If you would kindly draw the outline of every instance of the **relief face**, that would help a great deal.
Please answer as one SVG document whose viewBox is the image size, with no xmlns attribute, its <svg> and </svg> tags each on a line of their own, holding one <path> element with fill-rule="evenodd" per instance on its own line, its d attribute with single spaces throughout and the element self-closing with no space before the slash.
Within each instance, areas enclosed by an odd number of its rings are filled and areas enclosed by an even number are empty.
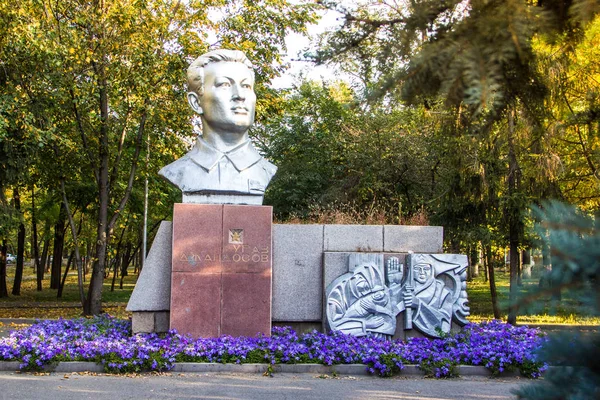
<svg viewBox="0 0 600 400">
<path fill-rule="evenodd" d="M 396 331 L 396 315 L 404 313 L 406 324 L 405 329 L 416 329 L 427 336 L 439 337 L 439 332 L 449 333 L 453 321 L 461 326 L 466 324 L 469 311 L 466 289 L 466 279 L 467 257 L 463 255 L 441 254 L 409 254 L 406 258 L 406 266 L 395 256 L 384 258 L 383 254 L 354 253 L 349 256 L 349 272 L 334 280 L 326 290 L 327 301 L 326 308 L 327 318 L 330 329 L 358 336 L 370 335 L 380 337 L 391 338 Z"/>
</svg>

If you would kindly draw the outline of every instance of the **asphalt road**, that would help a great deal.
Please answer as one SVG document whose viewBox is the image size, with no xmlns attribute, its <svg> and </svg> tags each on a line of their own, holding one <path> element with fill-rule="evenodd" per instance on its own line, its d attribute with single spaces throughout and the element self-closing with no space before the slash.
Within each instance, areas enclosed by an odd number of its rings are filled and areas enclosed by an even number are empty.
<svg viewBox="0 0 600 400">
<path fill-rule="evenodd" d="M 101 374 L 77 373 L 62 374 L 58 373 L 43 374 L 0 372 L 0 399 L 34 399 L 38 400 L 73 399 L 115 400 L 120 399 L 258 399 L 262 400 L 285 399 L 313 400 L 318 399 L 409 399 L 413 400 L 428 399 L 486 399 L 514 399 L 510 390 L 531 382 L 525 379 L 513 378 L 494 379 L 483 377 L 470 377 L 442 380 L 426 379 L 417 377 L 403 378 L 352 377 L 348 376 L 339 377 L 321 376 L 309 374 L 277 374 L 272 377 L 250 374 L 232 374 L 214 373 L 208 374 L 174 373 L 119 376 Z"/>
</svg>

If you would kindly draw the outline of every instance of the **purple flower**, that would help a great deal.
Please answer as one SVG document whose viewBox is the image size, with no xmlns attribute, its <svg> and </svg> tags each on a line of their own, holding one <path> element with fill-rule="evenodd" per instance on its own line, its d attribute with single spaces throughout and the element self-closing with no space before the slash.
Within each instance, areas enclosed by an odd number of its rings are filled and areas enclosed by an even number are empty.
<svg viewBox="0 0 600 400">
<path fill-rule="evenodd" d="M 198 339 L 180 335 L 174 330 L 163 335 L 151 334 L 132 335 L 130 322 L 103 316 L 90 319 L 39 321 L 25 329 L 11 332 L 9 336 L 0 339 L 0 360 L 18 360 L 22 369 L 39 369 L 50 363 L 61 361 L 93 361 L 103 365 L 108 372 L 159 371 L 171 369 L 175 362 L 268 363 L 320 363 L 325 365 L 359 363 L 365 364 L 370 373 L 388 376 L 401 371 L 405 364 L 416 364 L 429 375 L 440 378 L 453 375 L 457 364 L 484 365 L 495 373 L 518 368 L 529 377 L 538 377 L 548 367 L 536 358 L 536 351 L 546 339 L 538 330 L 511 326 L 498 321 L 467 325 L 461 332 L 441 339 L 412 338 L 405 341 L 391 341 L 370 337 L 357 337 L 336 332 L 326 334 L 315 331 L 299 335 L 289 327 L 274 327 L 271 336 L 202 338 Z"/>
</svg>

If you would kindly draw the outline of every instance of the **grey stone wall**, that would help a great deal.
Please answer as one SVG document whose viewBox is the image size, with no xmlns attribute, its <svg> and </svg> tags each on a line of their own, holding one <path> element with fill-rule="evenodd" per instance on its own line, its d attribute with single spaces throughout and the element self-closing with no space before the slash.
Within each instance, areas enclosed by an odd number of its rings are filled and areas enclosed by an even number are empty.
<svg viewBox="0 0 600 400">
<path fill-rule="evenodd" d="M 283 325 L 287 324 L 323 328 L 325 317 L 323 310 L 325 287 L 335 279 L 348 271 L 348 253 L 355 252 L 398 253 L 441 253 L 443 242 L 443 228 L 428 226 L 360 225 L 311 225 L 273 224 L 273 280 L 272 317 L 274 325 Z M 162 321 L 164 312 L 169 310 L 170 300 L 170 291 L 172 226 L 170 222 L 162 222 L 126 310 L 134 312 L 135 325 L 147 330 L 153 320 L 156 329 L 164 324 L 155 322 Z M 153 316 L 141 313 L 159 313 Z"/>
</svg>

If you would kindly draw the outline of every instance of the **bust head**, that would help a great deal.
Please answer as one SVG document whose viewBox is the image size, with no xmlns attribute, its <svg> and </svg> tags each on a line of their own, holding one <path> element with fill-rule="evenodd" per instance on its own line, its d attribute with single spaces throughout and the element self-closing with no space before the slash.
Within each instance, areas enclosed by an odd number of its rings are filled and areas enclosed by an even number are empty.
<svg viewBox="0 0 600 400">
<path fill-rule="evenodd" d="M 187 73 L 189 90 L 187 97 L 191 107 L 202 118 L 202 138 L 185 156 L 162 168 L 158 174 L 183 191 L 182 203 L 222 204 L 262 204 L 265 189 L 276 171 L 276 167 L 263 158 L 250 141 L 248 131 L 254 121 L 256 97 L 254 90 L 254 74 L 251 63 L 241 51 L 229 50 L 215 50 L 198 57 L 189 67 Z"/>
<path fill-rule="evenodd" d="M 241 51 L 220 49 L 205 54 L 196 59 L 187 70 L 188 84 L 188 101 L 193 110 L 201 116 L 203 127 L 203 138 L 217 149 L 224 151 L 247 140 L 247 132 L 254 122 L 256 96 L 254 92 L 254 74 L 252 64 Z"/>
</svg>

